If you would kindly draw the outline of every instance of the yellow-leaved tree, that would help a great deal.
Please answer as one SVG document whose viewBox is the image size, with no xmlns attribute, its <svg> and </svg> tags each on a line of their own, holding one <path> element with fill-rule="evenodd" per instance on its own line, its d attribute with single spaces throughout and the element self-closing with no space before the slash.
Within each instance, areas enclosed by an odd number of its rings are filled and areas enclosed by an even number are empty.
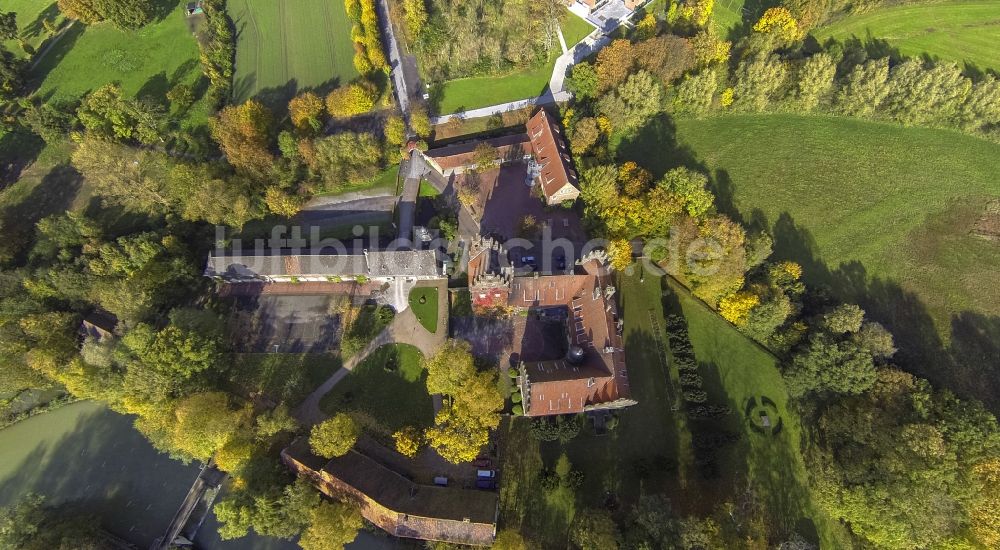
<svg viewBox="0 0 1000 550">
<path fill-rule="evenodd" d="M 719 313 L 726 319 L 735 325 L 741 327 L 746 325 L 749 314 L 753 308 L 760 304 L 760 298 L 756 294 L 746 291 L 738 291 L 722 298 L 719 303 Z"/>
</svg>

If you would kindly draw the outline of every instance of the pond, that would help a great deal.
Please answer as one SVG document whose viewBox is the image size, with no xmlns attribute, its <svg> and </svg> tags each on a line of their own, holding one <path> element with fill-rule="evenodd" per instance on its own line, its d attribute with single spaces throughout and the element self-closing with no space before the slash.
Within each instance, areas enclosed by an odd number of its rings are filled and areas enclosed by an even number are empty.
<svg viewBox="0 0 1000 550">
<path fill-rule="evenodd" d="M 10 505 L 29 492 L 45 495 L 49 503 L 73 502 L 100 517 L 103 527 L 112 533 L 144 548 L 161 535 L 199 472 L 198 464 L 186 465 L 156 451 L 132 425 L 132 418 L 111 411 L 100 403 L 87 401 L 73 404 L 24 420 L 0 432 L 0 506 Z M 197 547 L 204 550 L 291 550 L 299 548 L 294 542 L 253 536 L 226 542 L 219 540 L 214 516 L 209 516 L 201 528 L 196 541 Z M 393 539 L 362 532 L 356 541 L 348 546 L 351 550 L 380 550 L 400 547 L 401 543 Z"/>
</svg>

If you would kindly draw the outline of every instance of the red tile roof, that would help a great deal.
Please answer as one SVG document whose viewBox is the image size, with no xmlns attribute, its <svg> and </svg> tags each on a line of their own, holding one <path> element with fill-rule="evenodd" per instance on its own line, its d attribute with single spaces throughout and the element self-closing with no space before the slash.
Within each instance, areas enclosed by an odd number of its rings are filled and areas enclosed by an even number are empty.
<svg viewBox="0 0 1000 550">
<path fill-rule="evenodd" d="M 571 167 L 570 153 L 562 136 L 558 124 L 551 120 L 545 109 L 541 109 L 527 122 L 527 130 L 535 160 L 541 167 L 540 178 L 543 191 L 547 199 L 554 195 L 568 184 L 578 187 L 576 174 Z"/>
</svg>

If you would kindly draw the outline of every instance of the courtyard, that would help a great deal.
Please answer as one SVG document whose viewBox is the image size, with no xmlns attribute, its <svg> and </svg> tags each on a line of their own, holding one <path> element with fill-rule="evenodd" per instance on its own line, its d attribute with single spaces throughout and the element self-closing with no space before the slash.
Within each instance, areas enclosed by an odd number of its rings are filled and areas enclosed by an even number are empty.
<svg viewBox="0 0 1000 550">
<path fill-rule="evenodd" d="M 250 353 L 270 352 L 291 353 L 320 353 L 334 350 L 338 344 L 341 325 L 341 314 L 334 309 L 343 298 L 336 295 L 264 295 L 260 296 L 242 296 L 235 299 L 231 323 L 234 346 L 239 352 Z"/>
</svg>

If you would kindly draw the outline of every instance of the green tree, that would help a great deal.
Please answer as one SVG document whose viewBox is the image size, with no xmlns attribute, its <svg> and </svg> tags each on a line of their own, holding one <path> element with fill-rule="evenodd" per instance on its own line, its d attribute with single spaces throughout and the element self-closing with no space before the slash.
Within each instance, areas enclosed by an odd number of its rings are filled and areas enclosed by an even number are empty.
<svg viewBox="0 0 1000 550">
<path fill-rule="evenodd" d="M 836 70 L 836 63 L 832 56 L 826 53 L 819 53 L 807 59 L 800 67 L 798 71 L 796 96 L 801 109 L 805 111 L 811 111 L 828 95 L 833 87 Z"/>
<path fill-rule="evenodd" d="M 960 118 L 964 128 L 974 131 L 1000 124 L 1000 82 L 994 76 L 988 76 L 974 84 L 961 109 Z"/>
<path fill-rule="evenodd" d="M 250 406 L 231 407 L 229 396 L 222 392 L 205 392 L 191 395 L 179 401 L 174 410 L 175 423 L 172 427 L 173 433 L 171 442 L 174 448 L 198 460 L 207 461 L 211 456 L 225 447 L 237 434 L 240 428 L 246 425 L 251 415 Z"/>
<path fill-rule="evenodd" d="M 0 510 L 0 548 L 24 550 L 80 549 L 85 550 L 99 550 L 107 548 L 107 544 L 98 527 L 100 523 L 98 519 L 87 515 L 78 515 L 65 508 L 45 507 L 44 497 L 33 493 L 29 493 L 20 498 L 17 502 Z"/>
<path fill-rule="evenodd" d="M 714 95 L 718 87 L 718 75 L 715 70 L 707 70 L 686 77 L 677 88 L 674 104 L 677 112 L 700 116 L 706 114 L 711 108 Z"/>
<path fill-rule="evenodd" d="M 151 144 L 163 141 L 164 114 L 160 107 L 149 101 L 124 98 L 119 84 L 108 84 L 90 93 L 82 100 L 77 112 L 77 117 L 85 128 L 96 135 L 107 139 L 134 140 L 144 144 Z"/>
<path fill-rule="evenodd" d="M 714 205 L 714 196 L 708 188 L 708 178 L 704 174 L 685 168 L 681 167 L 668 171 L 657 185 L 676 197 L 688 214 L 696 219 L 702 217 L 710 212 Z"/>
<path fill-rule="evenodd" d="M 332 458 L 342 456 L 352 448 L 361 434 L 361 428 L 353 418 L 343 413 L 338 413 L 334 417 L 314 426 L 310 431 L 309 441 L 312 452 L 324 458 Z"/>
<path fill-rule="evenodd" d="M 404 19 L 408 37 L 412 40 L 416 40 L 420 35 L 426 25 L 428 20 L 428 16 L 424 0 L 403 0 Z"/>
<path fill-rule="evenodd" d="M 869 390 L 875 381 L 876 370 L 871 354 L 851 341 L 835 341 L 823 335 L 814 335 L 804 349 L 797 353 L 785 370 L 785 377 L 791 396 L 800 397 L 812 392 L 823 393 L 856 394 Z"/>
<path fill-rule="evenodd" d="M 475 371 L 470 344 L 461 340 L 448 339 L 435 354 L 423 360 L 423 367 L 428 373 L 426 383 L 428 392 L 432 394 L 457 395 L 461 393 L 466 382 L 475 376 Z"/>
<path fill-rule="evenodd" d="M 492 546 L 492 550 L 528 550 L 528 545 L 520 533 L 513 529 L 503 529 L 498 532 Z"/>
<path fill-rule="evenodd" d="M 377 175 L 382 164 L 382 148 L 375 136 L 369 133 L 343 132 L 316 140 L 314 170 L 323 180 L 325 190 L 335 190 L 346 184 L 355 184 L 371 180 Z"/>
<path fill-rule="evenodd" d="M 135 30 L 149 23 L 152 19 L 154 11 L 152 0 L 93 0 L 93 8 L 100 13 L 102 18 L 112 22 L 117 27 L 127 30 Z"/>
<path fill-rule="evenodd" d="M 346 544 L 353 542 L 363 525 L 362 517 L 357 507 L 341 502 L 330 502 L 324 501 L 310 511 L 309 524 L 299 541 L 299 546 L 305 550 L 342 550 Z"/>
<path fill-rule="evenodd" d="M 297 420 L 292 416 L 288 406 L 282 403 L 278 405 L 274 410 L 267 411 L 256 418 L 256 425 L 255 434 L 259 441 L 266 441 L 278 434 L 284 432 L 294 432 L 298 430 L 299 425 Z"/>
<path fill-rule="evenodd" d="M 599 99 L 597 107 L 599 112 L 609 118 L 616 129 L 624 131 L 634 130 L 640 127 L 661 110 L 662 87 L 647 71 L 641 71 L 628 77 L 626 81 L 614 91 Z"/>
<path fill-rule="evenodd" d="M 841 304 L 823 315 L 822 324 L 824 328 L 834 334 L 855 333 L 859 331 L 862 325 L 864 318 L 864 312 L 859 306 L 852 304 Z"/>
<path fill-rule="evenodd" d="M 122 344 L 132 359 L 128 362 L 125 383 L 131 394 L 155 401 L 182 394 L 196 376 L 217 366 L 221 356 L 218 340 L 193 332 L 184 330 L 171 324 L 158 331 L 146 324 L 139 324 L 122 338 Z"/>
<path fill-rule="evenodd" d="M 598 142 L 601 137 L 601 133 L 595 118 L 591 117 L 582 117 L 573 127 L 572 137 L 570 141 L 572 150 L 575 155 L 585 155 Z"/>
<path fill-rule="evenodd" d="M 960 111 L 972 89 L 972 81 L 962 75 L 961 70 L 953 63 L 941 63 L 925 68 L 922 62 L 916 59 L 910 59 L 892 69 L 888 85 L 889 91 L 885 99 L 884 108 L 895 120 L 907 125 L 921 125 L 925 124 L 952 125 L 957 121 Z"/>
<path fill-rule="evenodd" d="M 595 509 L 586 509 L 577 513 L 570 528 L 570 539 L 576 547 L 582 550 L 613 550 L 620 547 L 621 536 L 617 526 L 608 512 Z"/>
<path fill-rule="evenodd" d="M 566 79 L 566 88 L 580 100 L 584 100 L 597 97 L 599 85 L 597 73 L 592 64 L 588 62 L 584 61 L 573 66 L 570 77 Z"/>
<path fill-rule="evenodd" d="M 90 24 L 97 23 L 104 18 L 96 6 L 96 0 L 58 0 L 57 4 L 61 13 L 63 13 L 67 18 L 79 20 L 81 23 Z"/>
<path fill-rule="evenodd" d="M 880 112 L 881 105 L 889 92 L 888 80 L 889 76 L 888 57 L 870 60 L 863 64 L 855 66 L 848 75 L 845 82 L 841 87 L 837 99 L 837 107 L 843 113 L 850 116 L 868 117 Z"/>
<path fill-rule="evenodd" d="M 734 107 L 751 112 L 759 112 L 765 110 L 784 85 L 787 75 L 787 69 L 785 63 L 776 56 L 758 56 L 741 62 L 737 67 L 734 74 L 735 83 L 734 88 L 735 99 Z"/>
<path fill-rule="evenodd" d="M 72 163 L 93 186 L 96 193 L 101 196 L 105 204 L 122 206 L 134 211 L 151 214 L 164 212 L 171 204 L 171 200 L 163 186 L 169 169 L 170 160 L 165 154 L 145 149 L 137 149 L 96 137 L 87 135 L 72 154 Z"/>
<path fill-rule="evenodd" d="M 0 12 L 0 41 L 17 39 L 19 32 L 16 19 L 16 13 L 12 11 L 13 12 Z"/>
</svg>

